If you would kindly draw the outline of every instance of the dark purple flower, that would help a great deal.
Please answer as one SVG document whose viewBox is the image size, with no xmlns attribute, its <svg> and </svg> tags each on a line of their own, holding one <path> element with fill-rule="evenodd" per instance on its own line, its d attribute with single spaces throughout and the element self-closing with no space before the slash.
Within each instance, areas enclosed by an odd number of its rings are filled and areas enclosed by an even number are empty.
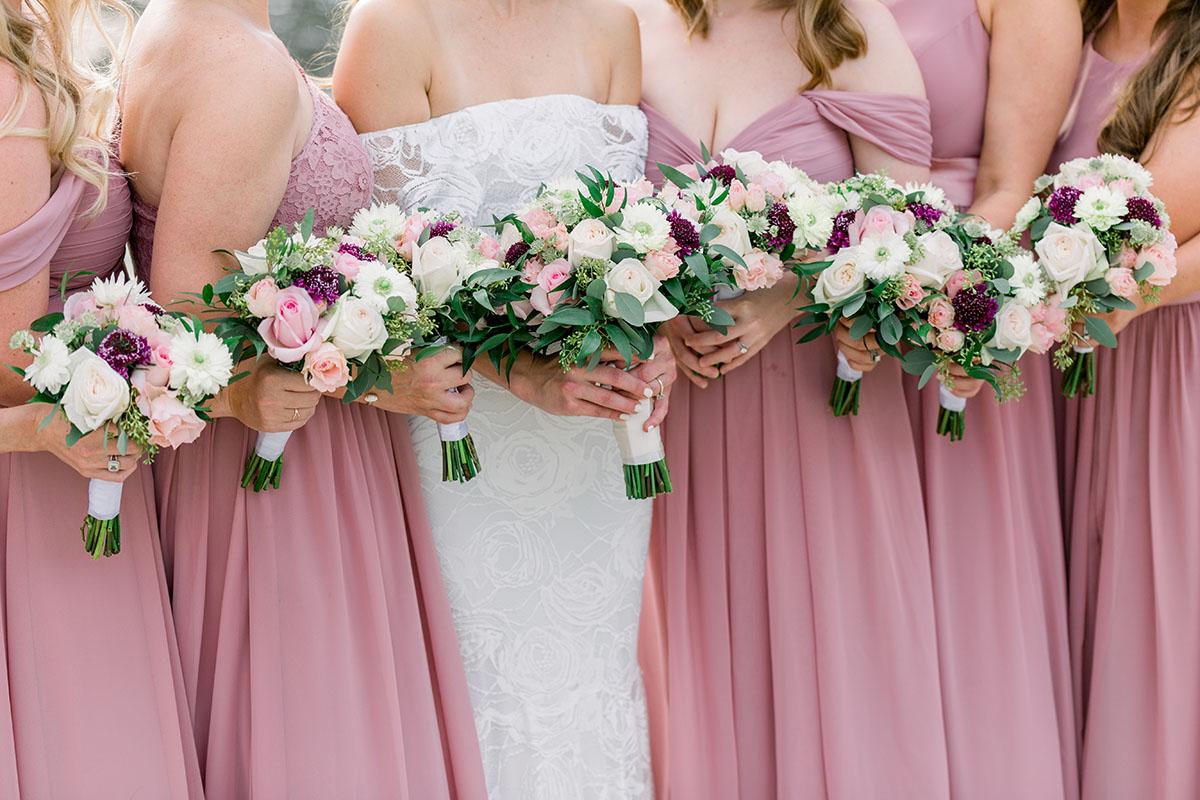
<svg viewBox="0 0 1200 800">
<path fill-rule="evenodd" d="M 1078 188 L 1066 186 L 1058 189 L 1052 194 L 1046 205 L 1054 221 L 1067 227 L 1075 224 L 1079 221 L 1075 214 L 1075 207 L 1082 193 Z"/>
<path fill-rule="evenodd" d="M 517 264 L 520 259 L 530 250 L 530 245 L 523 241 L 519 241 L 510 246 L 505 255 L 505 263 L 511 266 Z"/>
<path fill-rule="evenodd" d="M 987 293 L 987 286 L 982 282 L 960 290 L 951 301 L 955 314 L 954 327 L 965 333 L 985 331 L 992 323 L 999 309 L 998 301 Z"/>
<path fill-rule="evenodd" d="M 1137 220 L 1144 221 L 1157 228 L 1162 228 L 1162 220 L 1151 201 L 1141 197 L 1135 197 L 1127 200 L 1127 213 L 1124 218 L 1125 223 Z"/>
<path fill-rule="evenodd" d="M 695 225 L 688 219 L 673 209 L 667 216 L 671 227 L 671 235 L 678 247 L 678 255 L 687 256 L 696 252 L 700 247 L 700 237 Z"/>
<path fill-rule="evenodd" d="M 835 254 L 843 248 L 848 247 L 850 243 L 848 231 L 856 216 L 856 211 L 846 210 L 839 213 L 834 221 L 833 230 L 826 247 L 830 252 Z"/>
<path fill-rule="evenodd" d="M 914 202 L 907 205 L 907 210 L 911 211 L 918 220 L 921 220 L 931 226 L 938 222 L 945 215 L 944 211 L 924 202 Z"/>
<path fill-rule="evenodd" d="M 736 170 L 733 166 L 727 165 L 717 165 L 708 171 L 707 176 L 708 177 L 716 180 L 725 186 L 729 186 L 736 177 Z"/>
<path fill-rule="evenodd" d="M 348 254 L 360 261 L 378 261 L 377 256 L 365 250 L 360 246 L 356 244 L 348 242 L 342 242 L 338 248 L 338 252 Z"/>
<path fill-rule="evenodd" d="M 292 284 L 306 290 L 314 302 L 332 305 L 340 296 L 339 274 L 329 266 L 317 266 L 296 276 L 293 280 Z"/>
<path fill-rule="evenodd" d="M 146 338 L 124 329 L 118 329 L 108 334 L 101 342 L 96 353 L 117 372 L 127 379 L 130 377 L 130 369 L 137 365 L 149 363 L 151 355 L 150 347 Z"/>
<path fill-rule="evenodd" d="M 140 305 L 145 309 L 149 311 L 156 318 L 166 313 L 165 310 L 155 303 L 148 301 Z"/>
<path fill-rule="evenodd" d="M 767 217 L 769 224 L 777 230 L 776 235 L 767 237 L 767 247 L 772 250 L 781 250 L 793 241 L 796 228 L 795 224 L 790 217 L 786 205 L 779 203 L 775 203 L 767 211 Z"/>
<path fill-rule="evenodd" d="M 455 223 L 450 221 L 440 221 L 434 223 L 430 228 L 429 238 L 446 237 L 457 227 Z"/>
</svg>

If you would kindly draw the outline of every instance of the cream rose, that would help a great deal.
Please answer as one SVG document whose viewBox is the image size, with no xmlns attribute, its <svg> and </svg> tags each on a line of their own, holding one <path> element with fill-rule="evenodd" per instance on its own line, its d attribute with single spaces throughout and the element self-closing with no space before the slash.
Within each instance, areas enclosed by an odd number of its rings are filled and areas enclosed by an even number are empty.
<svg viewBox="0 0 1200 800">
<path fill-rule="evenodd" d="M 1102 276 L 1108 266 L 1103 246 L 1091 231 L 1084 226 L 1066 227 L 1056 223 L 1051 223 L 1040 241 L 1036 245 L 1035 250 L 1046 273 L 1056 284 L 1059 292 L 1065 293 L 1078 284 Z"/>
<path fill-rule="evenodd" d="M 820 273 L 813 288 L 813 297 L 818 302 L 833 307 L 863 290 L 865 282 L 865 277 L 858 267 L 853 249 L 844 249 L 835 256 L 831 265 Z"/>
<path fill-rule="evenodd" d="M 275 298 L 280 290 L 272 277 L 265 277 L 252 284 L 244 295 L 247 308 L 251 314 L 260 319 L 272 316 L 275 312 Z"/>
<path fill-rule="evenodd" d="M 325 339 L 341 350 L 348 359 L 358 358 L 375 350 L 381 349 L 387 340 L 387 333 L 382 315 L 368 302 L 353 296 L 345 296 L 338 301 L 330 314 L 325 332 Z"/>
<path fill-rule="evenodd" d="M 72 374 L 63 396 L 62 405 L 68 419 L 76 428 L 85 433 L 95 430 L 108 422 L 116 420 L 128 409 L 130 402 L 130 390 L 128 382 L 100 357 L 86 349 L 80 349 L 72 355 Z"/>
<path fill-rule="evenodd" d="M 244 273 L 250 276 L 265 275 L 269 269 L 265 245 L 261 242 L 249 248 L 246 252 L 235 251 L 235 255 Z"/>
<path fill-rule="evenodd" d="M 462 273 L 462 260 L 460 254 L 445 237 L 432 237 L 422 245 L 414 247 L 411 271 L 413 280 L 423 294 L 432 296 L 436 305 L 442 305 L 460 284 Z"/>
<path fill-rule="evenodd" d="M 660 283 L 637 259 L 626 259 L 610 268 L 605 278 L 606 290 L 604 305 L 605 313 L 610 316 L 620 318 L 619 310 L 616 304 L 616 294 L 623 293 L 631 296 L 642 305 L 647 323 L 664 321 L 673 318 L 678 312 L 659 292 Z"/>
<path fill-rule="evenodd" d="M 738 214 L 727 208 L 719 208 L 708 223 L 721 229 L 719 234 L 711 241 L 710 245 L 722 245 L 727 247 L 739 256 L 743 256 L 750 251 L 751 247 L 748 230 L 745 220 Z"/>
<path fill-rule="evenodd" d="M 1015 302 L 1010 300 L 1001 307 L 995 318 L 996 330 L 990 346 L 1005 350 L 1015 350 L 1024 351 L 1032 345 L 1032 318 L 1028 309 Z"/>
<path fill-rule="evenodd" d="M 918 237 L 918 242 L 921 248 L 922 258 L 907 268 L 908 272 L 915 277 L 923 288 L 938 290 L 944 287 L 950 276 L 964 267 L 959 249 L 950 236 L 941 230 L 924 234 Z"/>
<path fill-rule="evenodd" d="M 572 267 L 577 267 L 587 258 L 605 261 L 612 257 L 615 247 L 615 237 L 611 230 L 602 222 L 596 219 L 584 219 L 570 232 L 568 242 L 568 260 Z"/>
</svg>

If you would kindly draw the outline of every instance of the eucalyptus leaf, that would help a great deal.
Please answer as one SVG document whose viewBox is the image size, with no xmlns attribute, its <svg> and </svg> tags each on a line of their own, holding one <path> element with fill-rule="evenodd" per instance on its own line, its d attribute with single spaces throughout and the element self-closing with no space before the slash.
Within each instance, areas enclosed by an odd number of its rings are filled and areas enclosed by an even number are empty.
<svg viewBox="0 0 1200 800">
<path fill-rule="evenodd" d="M 1095 317 L 1086 317 L 1084 320 L 1085 329 L 1088 336 L 1104 347 L 1115 348 L 1117 345 L 1117 340 L 1115 335 L 1106 321 Z"/>
<path fill-rule="evenodd" d="M 645 313 L 643 305 L 632 295 L 622 292 L 616 292 L 614 296 L 616 308 L 620 317 L 634 326 L 642 326 L 645 322 Z"/>
</svg>

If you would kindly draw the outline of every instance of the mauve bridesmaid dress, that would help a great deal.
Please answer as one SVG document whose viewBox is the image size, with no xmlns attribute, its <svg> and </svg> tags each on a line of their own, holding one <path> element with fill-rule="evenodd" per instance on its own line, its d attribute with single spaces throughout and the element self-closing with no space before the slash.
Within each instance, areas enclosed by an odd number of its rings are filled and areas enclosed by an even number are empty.
<svg viewBox="0 0 1200 800">
<path fill-rule="evenodd" d="M 829 339 L 796 346 L 797 330 L 782 330 L 754 360 L 702 390 L 680 380 L 664 430 L 676 491 L 658 500 L 656 543 L 661 574 L 668 662 L 670 792 L 674 798 L 757 800 L 764 798 L 948 798 L 949 792 L 926 532 L 918 470 L 898 361 L 888 359 L 864 379 L 859 416 L 836 420 L 827 408 L 836 355 Z M 728 146 L 791 162 L 821 181 L 847 178 L 854 169 L 848 134 L 864 138 L 905 162 L 928 165 L 930 156 L 929 104 L 922 98 L 889 94 L 812 91 L 796 95 L 749 124 Z M 648 175 L 661 181 L 656 162 L 674 165 L 700 159 L 699 147 L 662 115 L 644 104 L 650 125 Z"/>
<path fill-rule="evenodd" d="M 282 486 L 259 494 L 239 488 L 239 478 L 256 435 L 234 418 L 217 420 L 196 443 L 160 459 L 154 470 L 163 540 L 185 678 L 208 795 L 213 798 L 398 798 L 404 800 L 473 799 L 485 797 L 479 752 L 461 660 L 423 505 L 406 420 L 370 407 L 327 398 L 286 447 Z M 346 223 L 371 197 L 370 165 L 365 150 L 345 115 L 310 83 L 315 115 L 309 140 L 293 162 L 288 187 L 272 225 L 296 223 L 313 206 L 318 229 Z M 150 273 L 156 209 L 135 197 L 134 250 L 140 271 Z"/>
<path fill-rule="evenodd" d="M 1066 616 L 1067 589 L 1059 495 L 1050 358 L 1030 355 L 1021 365 L 1027 392 L 1018 400 L 1000 404 L 989 386 L 967 403 L 967 436 L 957 443 L 937 433 L 938 391 L 935 382 L 918 392 L 916 376 L 904 375 L 923 471 L 952 795 L 977 800 L 1069 800 L 1078 796 L 1077 754 Z M 988 92 L 990 39 L 973 0 L 886 0 L 919 63 L 932 109 L 933 155 L 932 179 L 959 207 L 970 207 L 982 146 Z"/>
<path fill-rule="evenodd" d="M 1072 508 L 1070 539 L 1070 628 L 1083 731 L 1082 790 L 1085 800 L 1200 798 L 1200 578 L 1200 317 L 1200 296 L 1191 295 L 1142 315 L 1120 333 L 1118 349 L 1097 348 L 1097 390 L 1095 396 L 1066 403 L 1069 502 Z M 1050 169 L 1067 159 L 1096 155 L 1098 133 L 1114 107 L 1116 95 L 1142 62 L 1113 63 L 1098 54 L 1088 41 L 1078 91 L 1078 114 L 1053 156 Z"/>
<path fill-rule="evenodd" d="M 1 680 L 7 690 L 0 698 L 0 796 L 7 798 L 201 798 L 202 792 L 162 564 L 150 468 L 140 467 L 124 484 L 121 507 L 122 549 L 118 555 L 94 562 L 84 549 L 79 531 L 87 508 L 87 480 L 48 452 L 0 455 L 0 513 L 4 514 L 0 552 Z M 121 268 L 130 226 L 129 188 L 122 174 L 110 175 L 107 205 L 96 219 L 87 215 L 97 191 L 67 172 L 43 208 L 15 228 L 0 235 L 0 291 L 16 288 L 50 265 L 51 311 L 63 307 L 58 289 L 64 274 L 91 271 L 69 281 L 69 289 L 85 288 L 93 279 Z"/>
</svg>

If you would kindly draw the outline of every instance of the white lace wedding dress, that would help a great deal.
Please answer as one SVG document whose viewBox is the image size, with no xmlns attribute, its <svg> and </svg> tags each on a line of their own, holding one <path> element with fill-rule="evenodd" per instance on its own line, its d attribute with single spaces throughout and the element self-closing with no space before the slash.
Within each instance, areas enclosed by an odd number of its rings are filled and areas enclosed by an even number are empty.
<svg viewBox="0 0 1200 800">
<path fill-rule="evenodd" d="M 424 418 L 409 418 L 425 497 L 465 663 L 491 800 L 634 800 L 653 797 L 645 703 L 637 657 L 637 633 L 652 503 L 625 499 L 620 456 L 608 420 L 548 415 L 482 378 L 475 379 L 475 403 L 468 421 L 484 467 L 481 475 L 467 484 L 442 483 L 440 445 L 434 423 Z M 625 181 L 641 177 L 647 148 L 647 123 L 637 107 L 602 105 L 578 96 L 557 95 L 482 104 L 421 123 L 363 135 L 373 161 L 376 201 L 462 212 L 469 221 L 486 225 L 533 197 L 541 183 L 591 164 Z"/>
</svg>

